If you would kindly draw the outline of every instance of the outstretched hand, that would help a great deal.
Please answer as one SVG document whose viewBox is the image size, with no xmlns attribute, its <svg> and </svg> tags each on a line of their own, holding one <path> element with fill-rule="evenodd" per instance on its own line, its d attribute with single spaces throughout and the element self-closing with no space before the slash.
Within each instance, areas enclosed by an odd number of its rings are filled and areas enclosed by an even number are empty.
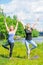
<svg viewBox="0 0 43 65">
<path fill-rule="evenodd" d="M 35 22 L 32 27 L 33 29 L 35 26 L 35 24 L 36 26 L 39 20 L 39 19 L 38 17 L 35 21 Z"/>
</svg>

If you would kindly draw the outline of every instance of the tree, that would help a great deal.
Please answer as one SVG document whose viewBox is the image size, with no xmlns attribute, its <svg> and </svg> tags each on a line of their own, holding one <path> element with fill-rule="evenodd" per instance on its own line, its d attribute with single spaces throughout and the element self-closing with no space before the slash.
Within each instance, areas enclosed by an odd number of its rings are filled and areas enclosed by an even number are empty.
<svg viewBox="0 0 43 65">
<path fill-rule="evenodd" d="M 17 20 L 17 16 L 15 14 L 13 17 L 14 20 Z"/>
<path fill-rule="evenodd" d="M 38 37 L 39 35 L 39 33 L 35 28 L 32 32 L 32 36 L 34 37 Z"/>
</svg>

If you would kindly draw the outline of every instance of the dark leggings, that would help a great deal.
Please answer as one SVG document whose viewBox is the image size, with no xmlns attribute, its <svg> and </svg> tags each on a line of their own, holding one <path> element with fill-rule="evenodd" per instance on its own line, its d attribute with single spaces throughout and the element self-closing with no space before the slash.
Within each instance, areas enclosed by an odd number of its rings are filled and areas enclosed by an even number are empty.
<svg viewBox="0 0 43 65">
<path fill-rule="evenodd" d="M 12 56 L 13 46 L 14 48 L 14 43 L 8 43 L 10 42 L 6 43 L 5 45 L 2 45 L 3 47 L 9 50 L 10 50 L 9 58 L 10 57 Z M 10 49 L 6 46 L 10 45 Z"/>
</svg>

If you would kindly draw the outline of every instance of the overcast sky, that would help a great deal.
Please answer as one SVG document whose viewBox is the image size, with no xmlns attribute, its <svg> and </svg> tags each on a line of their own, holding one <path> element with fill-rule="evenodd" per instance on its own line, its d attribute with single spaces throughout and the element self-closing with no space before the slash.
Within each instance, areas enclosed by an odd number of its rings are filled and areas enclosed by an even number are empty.
<svg viewBox="0 0 43 65">
<path fill-rule="evenodd" d="M 36 19 L 39 18 L 39 21 L 36 27 L 38 27 L 38 29 L 43 29 L 43 0 L 0 0 L 0 5 L 3 9 L 4 11 L 4 14 L 5 12 L 7 16 L 10 15 L 12 17 L 14 14 L 18 16 L 19 19 L 25 23 L 29 23 L 27 22 L 31 23 L 35 22 Z"/>
</svg>

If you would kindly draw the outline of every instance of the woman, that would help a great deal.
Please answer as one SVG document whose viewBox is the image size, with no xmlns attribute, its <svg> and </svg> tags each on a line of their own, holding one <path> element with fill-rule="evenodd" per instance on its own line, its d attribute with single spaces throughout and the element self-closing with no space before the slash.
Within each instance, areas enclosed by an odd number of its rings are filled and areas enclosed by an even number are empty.
<svg viewBox="0 0 43 65">
<path fill-rule="evenodd" d="M 15 28 L 14 30 L 14 27 L 11 25 L 9 29 L 6 22 L 6 18 L 4 21 L 8 34 L 8 43 L 7 43 L 4 45 L 2 45 L 3 47 L 9 50 L 10 50 L 9 58 L 11 58 L 14 45 L 14 36 L 17 30 L 18 26 L 18 21 Z M 10 45 L 10 49 L 6 46 Z"/>
<path fill-rule="evenodd" d="M 23 23 L 22 22 L 25 32 L 26 36 L 25 41 L 25 45 L 26 45 L 28 58 L 29 58 L 30 52 L 31 50 L 37 47 L 37 45 L 32 39 L 32 31 L 34 28 L 36 24 L 37 23 L 33 24 L 33 27 L 31 29 L 30 24 L 27 24 L 25 27 Z M 32 48 L 29 48 L 29 43 L 32 44 Z"/>
</svg>

